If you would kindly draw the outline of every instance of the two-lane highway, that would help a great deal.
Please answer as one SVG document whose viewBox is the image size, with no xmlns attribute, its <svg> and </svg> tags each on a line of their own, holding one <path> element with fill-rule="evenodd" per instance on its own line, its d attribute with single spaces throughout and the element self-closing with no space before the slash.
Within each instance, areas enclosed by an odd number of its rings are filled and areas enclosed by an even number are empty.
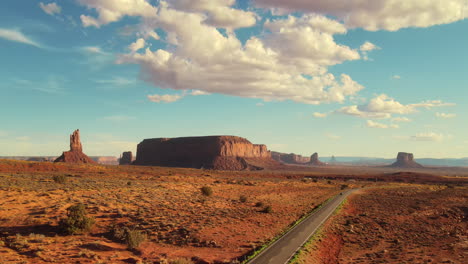
<svg viewBox="0 0 468 264">
<path fill-rule="evenodd" d="M 247 263 L 252 264 L 286 264 L 292 257 L 309 239 L 317 230 L 323 222 L 327 220 L 330 216 L 348 195 L 357 190 L 355 189 L 348 190 L 343 191 L 341 195 L 338 195 L 324 205 L 318 210 L 309 216 L 304 220 L 271 245 L 250 261 Z"/>
</svg>

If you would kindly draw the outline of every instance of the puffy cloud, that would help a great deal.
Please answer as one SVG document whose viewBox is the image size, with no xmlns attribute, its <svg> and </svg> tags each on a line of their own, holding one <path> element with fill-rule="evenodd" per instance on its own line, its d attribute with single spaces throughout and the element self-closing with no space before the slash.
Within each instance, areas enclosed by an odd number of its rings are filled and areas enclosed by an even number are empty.
<svg viewBox="0 0 468 264">
<path fill-rule="evenodd" d="M 384 119 L 390 118 L 392 114 L 388 113 L 374 112 L 361 111 L 357 105 L 353 105 L 351 106 L 346 106 L 334 111 L 334 113 L 341 114 L 349 115 L 363 118 Z"/>
<path fill-rule="evenodd" d="M 411 113 L 416 112 L 418 108 L 424 108 L 429 109 L 434 107 L 451 106 L 456 105 L 452 103 L 445 103 L 439 100 L 425 101 L 420 103 L 404 105 L 390 97 L 385 94 L 381 94 L 370 100 L 367 104 L 361 105 L 355 105 L 343 107 L 335 111 L 334 113 L 337 113 L 355 116 L 365 118 L 369 118 L 382 119 L 391 118 L 391 114 L 407 114 Z"/>
<path fill-rule="evenodd" d="M 347 97 L 355 94 L 364 87 L 352 80 L 350 76 L 343 74 L 338 78 L 327 72 L 327 67 L 348 60 L 359 59 L 359 52 L 334 42 L 332 33 L 343 33 L 347 30 L 337 22 L 321 16 L 305 16 L 301 18 L 288 17 L 282 20 L 266 21 L 265 26 L 270 32 L 262 39 L 252 37 L 243 43 L 231 32 L 227 31 L 225 35 L 221 34 L 217 28 L 205 23 L 205 15 L 177 10 L 161 3 L 157 17 L 145 20 L 146 26 L 164 30 L 167 34 L 165 41 L 170 43 L 170 47 L 153 51 L 148 48 L 142 53 L 123 54 L 117 62 L 122 63 L 133 63 L 142 65 L 142 78 L 158 87 L 179 90 L 198 90 L 210 93 L 218 93 L 244 97 L 259 98 L 266 101 L 279 100 L 288 100 L 311 104 L 319 104 L 325 102 L 343 102 Z"/>
<path fill-rule="evenodd" d="M 201 12 L 208 14 L 204 22 L 215 27 L 231 29 L 254 26 L 256 22 L 256 17 L 255 13 L 237 9 L 230 7 L 235 4 L 236 0 L 200 0 L 196 1 L 190 0 L 173 0 L 168 3 L 177 10 Z"/>
<path fill-rule="evenodd" d="M 10 41 L 17 42 L 34 46 L 41 48 L 41 45 L 31 39 L 23 34 L 23 33 L 17 30 L 15 30 L 0 28 L 0 38 L 2 38 Z"/>
<path fill-rule="evenodd" d="M 446 0 L 442 1 L 438 0 L 316 0 L 312 1 L 308 0 L 253 0 L 260 7 L 280 8 L 290 11 L 294 11 L 326 14 L 334 16 L 343 21 L 348 28 L 363 28 L 367 30 L 374 31 L 382 29 L 391 31 L 395 31 L 402 28 L 413 27 L 427 27 L 435 25 L 451 23 L 457 21 L 462 20 L 468 17 L 467 6 L 466 0 Z"/>
<path fill-rule="evenodd" d="M 61 13 L 61 7 L 54 2 L 47 4 L 45 4 L 41 2 L 40 1 L 39 6 L 45 13 L 46 13 L 50 15 L 58 14 Z"/>
<path fill-rule="evenodd" d="M 96 18 L 90 16 L 82 15 L 80 16 L 83 26 L 87 27 L 91 26 L 98 27 L 98 28 L 103 25 L 118 21 L 125 16 L 135 16 L 150 17 L 155 16 L 157 12 L 157 8 L 153 6 L 145 0 L 131 0 L 133 1 L 125 0 L 78 0 L 79 3 L 91 9 L 91 8 L 96 10 L 99 16 Z"/>
<path fill-rule="evenodd" d="M 395 80 L 400 80 L 401 78 L 401 76 L 399 75 L 393 75 L 391 78 Z"/>
<path fill-rule="evenodd" d="M 327 117 L 328 114 L 326 113 L 315 112 L 314 111 L 313 116 L 319 118 L 323 118 Z"/>
<path fill-rule="evenodd" d="M 158 103 L 162 102 L 167 103 L 171 103 L 179 100 L 183 98 L 183 95 L 176 95 L 178 94 L 172 95 L 168 94 L 162 95 L 154 94 L 156 95 L 148 95 L 147 97 L 150 101 Z"/>
<path fill-rule="evenodd" d="M 366 126 L 370 128 L 379 128 L 383 129 L 392 128 L 398 128 L 399 126 L 395 124 L 391 124 L 389 125 L 377 122 L 375 122 L 371 120 L 367 120 Z"/>
<path fill-rule="evenodd" d="M 436 117 L 444 119 L 448 119 L 456 117 L 456 114 L 450 113 L 441 113 L 437 112 L 436 114 L 435 112 Z"/>
<path fill-rule="evenodd" d="M 365 42 L 365 43 L 360 46 L 360 50 L 364 52 L 368 52 L 374 50 L 380 49 L 381 48 L 372 43 L 368 41 Z"/>
<path fill-rule="evenodd" d="M 145 40 L 142 38 L 140 38 L 138 39 L 128 47 L 132 52 L 136 52 L 141 49 L 144 48 L 145 44 Z"/>
</svg>

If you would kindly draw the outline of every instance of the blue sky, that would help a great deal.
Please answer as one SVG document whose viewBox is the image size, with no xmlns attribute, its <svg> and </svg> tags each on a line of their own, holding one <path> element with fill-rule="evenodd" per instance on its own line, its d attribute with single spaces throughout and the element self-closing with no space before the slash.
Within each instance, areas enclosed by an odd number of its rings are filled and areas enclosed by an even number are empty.
<svg viewBox="0 0 468 264">
<path fill-rule="evenodd" d="M 75 129 L 80 128 L 85 152 L 90 155 L 119 155 L 122 151 L 135 150 L 138 143 L 145 138 L 212 135 L 235 135 L 245 137 L 254 143 L 265 144 L 272 150 L 309 155 L 316 151 L 322 156 L 359 156 L 394 157 L 398 151 L 413 152 L 416 157 L 468 157 L 468 126 L 467 122 L 468 74 L 468 8 L 465 0 L 430 1 L 406 0 L 369 0 L 369 5 L 362 5 L 356 0 L 289 0 L 255 0 L 249 1 L 217 0 L 190 1 L 184 0 L 158 1 L 135 0 L 131 6 L 124 0 L 101 0 L 25 1 L 3 0 L 0 7 L 0 155 L 58 155 L 68 148 L 68 136 Z"/>
</svg>

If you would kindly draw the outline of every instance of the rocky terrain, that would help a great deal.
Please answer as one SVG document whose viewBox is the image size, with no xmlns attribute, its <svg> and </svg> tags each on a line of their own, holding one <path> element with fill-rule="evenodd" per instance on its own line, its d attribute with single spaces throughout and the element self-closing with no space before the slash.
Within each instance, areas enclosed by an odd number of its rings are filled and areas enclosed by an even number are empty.
<svg viewBox="0 0 468 264">
<path fill-rule="evenodd" d="M 423 166 L 418 163 L 414 161 L 414 157 L 412 153 L 399 152 L 397 156 L 397 161 L 390 165 L 390 167 L 405 168 L 422 168 Z"/>
<path fill-rule="evenodd" d="M 402 185 L 389 188 L 383 188 L 366 190 L 351 197 L 341 212 L 335 216 L 326 224 L 321 233 L 308 247 L 296 263 L 333 263 L 448 263 L 459 264 L 466 263 L 468 258 L 468 187 L 464 186 L 424 185 Z"/>
<path fill-rule="evenodd" d="M 70 136 L 70 150 L 68 151 L 62 152 L 64 153 L 53 162 L 77 163 L 88 163 L 92 164 L 97 163 L 85 154 L 84 155 L 83 150 L 80 138 L 80 134 L 79 130 L 75 130 Z"/>
<path fill-rule="evenodd" d="M 255 170 L 262 169 L 262 166 L 254 165 L 249 161 L 254 160 L 256 164 L 261 164 L 263 160 L 265 164 L 271 164 L 273 161 L 270 154 L 265 145 L 252 144 L 251 142 L 244 138 L 233 136 L 208 136 L 204 137 L 161 138 L 146 139 L 137 145 L 137 157 L 134 164 L 141 165 L 199 168 L 223 170 Z"/>
</svg>

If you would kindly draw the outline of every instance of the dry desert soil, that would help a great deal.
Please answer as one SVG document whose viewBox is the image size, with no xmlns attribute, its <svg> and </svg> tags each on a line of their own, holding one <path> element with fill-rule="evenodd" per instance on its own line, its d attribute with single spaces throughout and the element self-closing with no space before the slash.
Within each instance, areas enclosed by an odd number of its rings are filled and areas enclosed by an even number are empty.
<svg viewBox="0 0 468 264">
<path fill-rule="evenodd" d="M 366 187 L 363 191 L 349 199 L 348 203 L 323 229 L 320 243 L 310 243 L 305 250 L 308 254 L 299 256 L 303 263 L 391 263 L 421 263 L 432 258 L 435 262 L 449 260 L 459 264 L 466 256 L 466 178 L 455 175 L 435 176 L 424 172 L 403 172 L 353 168 L 323 168 L 287 167 L 273 171 L 237 172 L 155 167 L 58 164 L 47 162 L 33 162 L 0 160 L 0 263 L 238 263 L 253 252 L 285 231 L 299 219 L 328 199 L 340 193 L 343 188 Z M 95 223 L 89 231 L 71 235 L 64 233 L 59 222 L 67 217 L 67 208 L 80 203 L 86 206 L 87 217 L 93 218 Z M 120 236 L 122 230 L 131 231 L 136 244 L 130 250 L 128 240 Z M 203 195 L 202 187 L 212 190 L 212 195 Z"/>
</svg>

